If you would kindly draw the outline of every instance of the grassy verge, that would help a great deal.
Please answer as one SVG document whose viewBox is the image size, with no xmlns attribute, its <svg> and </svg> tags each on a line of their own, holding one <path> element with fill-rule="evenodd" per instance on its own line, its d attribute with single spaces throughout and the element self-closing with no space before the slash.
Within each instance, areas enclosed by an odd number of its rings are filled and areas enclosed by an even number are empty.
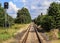
<svg viewBox="0 0 60 43">
<path fill-rule="evenodd" d="M 60 40 L 52 40 L 51 43 L 60 43 Z"/>
<path fill-rule="evenodd" d="M 59 39 L 57 40 L 52 40 L 51 43 L 60 43 L 60 32 L 58 33 Z"/>
<path fill-rule="evenodd" d="M 10 27 L 11 28 L 6 28 L 0 27 L 0 42 L 1 42 L 10 38 L 14 36 L 14 32 L 15 33 L 22 28 L 23 30 L 23 28 L 26 29 L 24 28 L 30 24 L 16 24 Z"/>
<path fill-rule="evenodd" d="M 60 40 L 60 31 L 58 34 Z"/>
<path fill-rule="evenodd" d="M 52 40 L 51 36 L 52 38 L 52 33 L 50 32 L 46 33 L 48 32 L 45 33 L 49 36 L 49 38 L 51 41 L 51 43 L 60 43 L 60 33 L 59 31 L 58 36 L 59 39 L 55 40 Z"/>
<path fill-rule="evenodd" d="M 59 40 L 53 40 L 52 43 L 60 43 L 60 36 L 60 32 L 58 33 L 59 39 Z"/>
</svg>

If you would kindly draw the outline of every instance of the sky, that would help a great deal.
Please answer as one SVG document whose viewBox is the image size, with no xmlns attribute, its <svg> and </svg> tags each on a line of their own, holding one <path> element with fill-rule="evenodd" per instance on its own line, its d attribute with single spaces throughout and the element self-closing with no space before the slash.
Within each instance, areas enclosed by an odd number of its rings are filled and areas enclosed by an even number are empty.
<svg viewBox="0 0 60 43">
<path fill-rule="evenodd" d="M 23 7 L 27 8 L 29 11 L 32 19 L 36 18 L 36 17 L 42 13 L 45 14 L 47 13 L 47 10 L 52 2 L 56 2 L 60 3 L 60 0 L 0 0 L 0 2 L 2 5 L 3 8 L 4 6 L 4 2 L 8 2 L 9 4 L 9 8 L 7 9 L 7 13 L 14 18 L 16 18 L 17 14 L 16 14 L 18 10 L 22 8 Z"/>
</svg>

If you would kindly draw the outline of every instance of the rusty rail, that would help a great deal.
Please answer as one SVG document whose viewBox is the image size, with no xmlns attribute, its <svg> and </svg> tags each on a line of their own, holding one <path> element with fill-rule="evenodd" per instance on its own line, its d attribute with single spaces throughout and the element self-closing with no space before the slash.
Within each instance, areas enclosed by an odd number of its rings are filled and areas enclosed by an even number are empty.
<svg viewBox="0 0 60 43">
<path fill-rule="evenodd" d="M 29 32 L 30 28 L 30 24 L 26 32 L 20 41 L 20 43 L 25 43 L 27 39 Z"/>
<path fill-rule="evenodd" d="M 39 43 L 41 43 L 41 40 L 38 34 L 37 30 L 37 26 L 34 27 L 36 28 L 34 28 L 38 39 Z"/>
<path fill-rule="evenodd" d="M 28 29 L 21 40 L 20 39 L 20 43 L 25 43 L 27 39 L 29 33 L 30 27 L 29 25 Z M 42 41 L 38 33 L 37 28 L 38 27 L 34 26 L 34 29 L 36 33 L 39 43 L 42 43 L 43 39 Z"/>
</svg>

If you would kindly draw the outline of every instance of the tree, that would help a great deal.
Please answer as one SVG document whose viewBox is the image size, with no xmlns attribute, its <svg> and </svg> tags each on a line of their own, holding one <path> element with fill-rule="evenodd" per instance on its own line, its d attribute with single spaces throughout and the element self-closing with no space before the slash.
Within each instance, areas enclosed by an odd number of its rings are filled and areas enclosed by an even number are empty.
<svg viewBox="0 0 60 43">
<path fill-rule="evenodd" d="M 30 23 L 31 21 L 31 17 L 29 12 L 28 9 L 23 7 L 21 10 L 18 10 L 17 15 L 15 22 L 16 23 Z"/>
<path fill-rule="evenodd" d="M 47 15 L 40 15 L 34 20 L 37 25 L 41 25 L 45 30 L 48 30 L 60 28 L 60 4 L 58 3 L 52 2 L 54 3 L 51 3 L 47 11 L 48 11 Z"/>
<path fill-rule="evenodd" d="M 48 10 L 48 14 L 49 16 L 53 16 L 54 18 L 54 22 L 55 28 L 59 28 L 60 26 L 60 4 L 58 3 L 53 2 L 50 6 Z"/>
<path fill-rule="evenodd" d="M 34 21 L 37 25 L 41 25 L 41 26 L 44 30 L 49 31 L 55 26 L 53 26 L 54 18 L 52 16 L 44 15 L 39 15 Z"/>
<path fill-rule="evenodd" d="M 6 13 L 6 11 L 3 7 L 2 8 L 0 4 L 0 26 L 5 26 L 5 24 L 6 24 L 8 28 L 9 25 L 12 25 L 14 20 L 13 19 L 13 18 Z M 6 20 L 7 19 L 9 20 L 5 21 L 5 15 L 7 16 Z M 6 22 L 7 23 L 5 23 L 5 22 Z"/>
<path fill-rule="evenodd" d="M 41 26 L 45 29 L 43 30 L 49 31 L 54 28 L 53 22 L 54 24 L 54 18 L 52 16 L 44 15 L 45 16 L 41 18 Z"/>
</svg>

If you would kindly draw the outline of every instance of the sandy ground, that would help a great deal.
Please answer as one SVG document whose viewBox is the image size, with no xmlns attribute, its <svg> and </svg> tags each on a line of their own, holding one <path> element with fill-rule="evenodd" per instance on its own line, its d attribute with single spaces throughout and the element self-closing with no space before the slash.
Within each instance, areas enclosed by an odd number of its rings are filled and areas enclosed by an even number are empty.
<svg viewBox="0 0 60 43">
<path fill-rule="evenodd" d="M 36 33 L 33 26 L 32 25 L 29 31 L 28 37 L 27 38 L 26 43 L 39 43 Z"/>
</svg>

